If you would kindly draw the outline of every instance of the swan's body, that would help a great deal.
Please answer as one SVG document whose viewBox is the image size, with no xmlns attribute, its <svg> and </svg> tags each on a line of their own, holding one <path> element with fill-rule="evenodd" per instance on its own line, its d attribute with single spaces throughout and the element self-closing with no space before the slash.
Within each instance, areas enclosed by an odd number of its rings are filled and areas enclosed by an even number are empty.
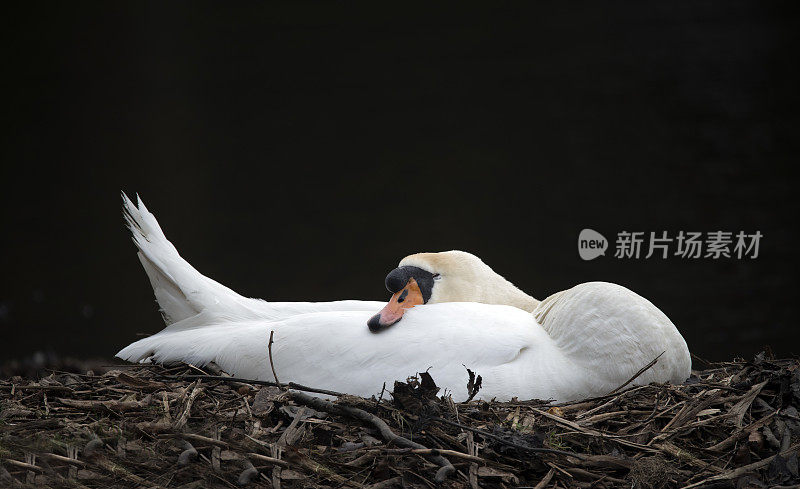
<svg viewBox="0 0 800 489">
<path fill-rule="evenodd" d="M 466 399 L 467 367 L 483 376 L 483 387 L 477 398 L 570 400 L 605 394 L 619 386 L 662 352 L 666 352 L 655 365 L 635 380 L 637 385 L 657 381 L 681 382 L 689 376 L 690 360 L 685 341 L 667 317 L 650 302 L 620 285 L 598 282 L 582 284 L 541 301 L 527 302 L 514 294 L 512 300 L 530 304 L 534 313 L 513 306 L 470 302 L 429 303 L 405 310 L 400 323 L 378 334 L 370 333 L 365 324 L 372 314 L 386 303 L 354 301 L 323 303 L 270 303 L 243 297 L 205 277 L 180 258 L 140 201 L 138 210 L 128 201 L 129 219 L 142 260 L 169 325 L 159 333 L 129 345 L 116 355 L 130 361 L 214 363 L 235 376 L 264 380 L 273 379 L 266 349 L 270 332 L 274 331 L 273 359 L 279 379 L 364 396 L 378 394 L 383 386 L 428 368 L 437 384 L 452 393 L 455 401 Z M 457 273 L 440 280 L 456 279 Z"/>
<path fill-rule="evenodd" d="M 637 384 L 658 381 L 682 382 L 688 375 L 688 357 L 679 365 L 673 363 L 674 353 L 685 349 L 685 343 L 676 330 L 654 331 L 653 337 L 643 338 L 636 332 L 608 328 L 595 319 L 585 330 L 555 341 L 544 329 L 552 325 L 545 316 L 543 328 L 531 314 L 512 306 L 471 303 L 443 303 L 418 306 L 406 313 L 400 325 L 378 334 L 369 333 L 364 325 L 372 312 L 360 311 L 342 311 L 303 314 L 276 321 L 233 321 L 202 314 L 183 323 L 174 324 L 156 335 L 140 340 L 121 351 L 117 356 L 134 361 L 149 358 L 157 362 L 185 361 L 203 365 L 213 360 L 224 370 L 236 376 L 264 380 L 273 380 L 266 349 L 270 331 L 274 331 L 273 359 L 279 379 L 365 396 L 380 393 L 384 381 L 389 388 L 393 383 L 417 372 L 428 370 L 438 385 L 450 391 L 457 402 L 467 398 L 467 367 L 483 376 L 483 388 L 478 397 L 506 400 L 512 397 L 566 400 L 606 394 L 621 384 L 662 351 L 668 351 L 656 365 L 637 379 Z M 570 290 L 549 313 L 553 313 L 603 286 L 611 294 L 620 293 L 622 288 L 611 284 L 586 284 Z M 636 311 L 643 324 L 659 318 L 660 311 L 651 306 Z M 597 314 L 619 315 L 624 307 L 609 306 L 609 301 L 601 301 Z M 625 311 L 626 323 L 631 319 Z"/>
</svg>

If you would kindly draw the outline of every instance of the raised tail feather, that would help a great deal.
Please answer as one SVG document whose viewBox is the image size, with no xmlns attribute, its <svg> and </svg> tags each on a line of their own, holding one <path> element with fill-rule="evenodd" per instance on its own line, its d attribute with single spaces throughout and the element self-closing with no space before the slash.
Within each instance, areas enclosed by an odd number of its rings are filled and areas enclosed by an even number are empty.
<svg viewBox="0 0 800 489">
<path fill-rule="evenodd" d="M 163 317 L 167 325 L 192 317 L 205 310 L 225 314 L 233 314 L 239 316 L 251 316 L 253 307 L 264 301 L 245 298 L 230 289 L 200 273 L 179 255 L 176 249 L 166 237 L 153 214 L 148 211 L 141 199 L 137 196 L 137 206 L 122 192 L 125 219 L 132 234 L 133 240 L 139 250 L 138 256 L 151 283 Z"/>
</svg>

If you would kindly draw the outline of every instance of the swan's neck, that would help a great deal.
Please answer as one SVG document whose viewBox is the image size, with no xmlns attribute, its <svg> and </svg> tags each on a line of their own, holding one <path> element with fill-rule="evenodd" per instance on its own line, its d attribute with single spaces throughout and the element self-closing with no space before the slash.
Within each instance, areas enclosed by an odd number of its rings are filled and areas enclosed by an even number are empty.
<svg viewBox="0 0 800 489">
<path fill-rule="evenodd" d="M 531 312 L 539 305 L 540 301 L 525 293 L 509 282 L 508 283 L 508 287 L 505 287 L 500 290 L 494 289 L 501 294 L 498 298 L 489 303 L 498 304 L 504 304 L 512 306 Z"/>
<path fill-rule="evenodd" d="M 522 291 L 509 281 L 486 265 L 482 263 L 475 270 L 476 278 L 475 282 L 478 286 L 482 298 L 478 302 L 507 305 L 513 306 L 526 311 L 531 312 L 539 305 L 539 301 Z"/>
<path fill-rule="evenodd" d="M 455 279 L 444 278 L 440 290 L 438 285 L 434 286 L 431 302 L 476 302 L 488 304 L 507 305 L 531 312 L 539 305 L 539 301 L 525 293 L 503 277 L 481 262 L 479 266 L 474 267 L 469 271 L 461 270 L 461 276 Z"/>
</svg>

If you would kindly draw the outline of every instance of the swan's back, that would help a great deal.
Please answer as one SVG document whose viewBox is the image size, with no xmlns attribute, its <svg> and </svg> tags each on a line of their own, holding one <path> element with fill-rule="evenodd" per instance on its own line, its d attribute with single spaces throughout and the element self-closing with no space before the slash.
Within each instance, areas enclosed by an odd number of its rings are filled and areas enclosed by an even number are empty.
<svg viewBox="0 0 800 489">
<path fill-rule="evenodd" d="M 587 282 L 555 294 L 545 299 L 533 313 L 537 320 L 553 339 L 564 354 L 577 364 L 594 372 L 598 380 L 611 389 L 617 387 L 620 379 L 626 380 L 663 352 L 657 363 L 636 379 L 635 384 L 646 384 L 652 382 L 666 382 L 680 383 L 690 376 L 691 360 L 685 341 L 669 318 L 648 300 L 620 285 L 604 282 Z"/>
</svg>

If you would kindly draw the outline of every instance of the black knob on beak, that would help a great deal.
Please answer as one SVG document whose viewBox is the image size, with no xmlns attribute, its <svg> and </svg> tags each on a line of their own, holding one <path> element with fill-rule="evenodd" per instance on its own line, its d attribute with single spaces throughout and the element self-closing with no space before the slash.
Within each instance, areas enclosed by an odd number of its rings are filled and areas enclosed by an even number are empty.
<svg viewBox="0 0 800 489">
<path fill-rule="evenodd" d="M 380 323 L 380 314 L 376 314 L 369 319 L 367 323 L 369 329 L 372 333 L 376 333 L 381 331 L 384 327 Z"/>
<path fill-rule="evenodd" d="M 395 293 L 403 289 L 406 285 L 411 275 L 406 267 L 401 267 L 393 270 L 386 276 L 385 283 L 387 290 L 392 293 Z"/>
</svg>

